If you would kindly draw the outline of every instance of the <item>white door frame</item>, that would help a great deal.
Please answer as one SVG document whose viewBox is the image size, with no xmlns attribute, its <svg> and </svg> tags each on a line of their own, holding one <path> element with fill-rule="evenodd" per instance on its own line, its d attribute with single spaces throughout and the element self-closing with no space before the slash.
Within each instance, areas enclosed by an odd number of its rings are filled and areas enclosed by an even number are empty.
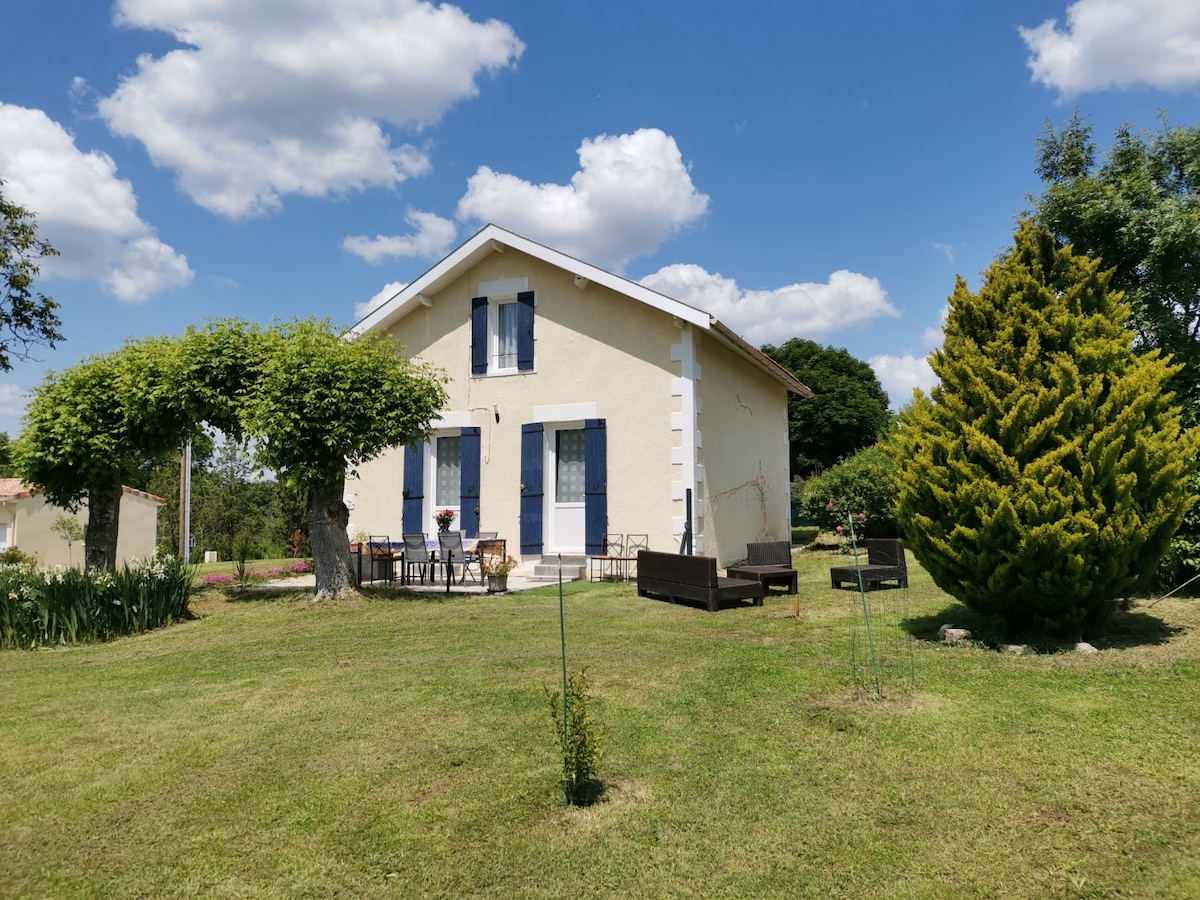
<svg viewBox="0 0 1200 900">
<path fill-rule="evenodd" d="M 557 499 L 558 482 L 557 457 L 558 431 L 584 431 L 584 421 L 544 422 L 544 469 L 546 481 L 544 496 L 545 545 L 547 553 L 558 553 L 583 554 L 585 550 L 585 501 L 559 503 Z"/>
</svg>

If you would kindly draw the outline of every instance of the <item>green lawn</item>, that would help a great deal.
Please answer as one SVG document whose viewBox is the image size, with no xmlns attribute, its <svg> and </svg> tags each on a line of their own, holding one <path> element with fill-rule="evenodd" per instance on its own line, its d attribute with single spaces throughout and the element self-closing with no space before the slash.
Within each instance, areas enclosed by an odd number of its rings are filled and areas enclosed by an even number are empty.
<svg viewBox="0 0 1200 900">
<path fill-rule="evenodd" d="M 363 600 L 318 605 L 299 592 L 199 593 L 195 621 L 105 645 L 36 652 L 0 651 L 0 896 L 43 897 L 932 897 L 1194 897 L 1200 895 L 1200 602 L 1173 598 L 1123 616 L 1117 638 L 1097 654 L 1010 655 L 978 647 L 949 647 L 928 640 L 941 622 L 971 619 L 917 571 L 910 592 L 874 592 L 881 610 L 904 599 L 917 637 L 912 655 L 915 684 L 880 701 L 861 697 L 851 688 L 849 656 L 851 593 L 829 590 L 827 554 L 802 554 L 800 618 L 790 597 L 715 614 L 637 597 L 630 585 L 570 585 L 566 599 L 569 665 L 587 666 L 595 683 L 596 715 L 605 725 L 604 800 L 591 808 L 564 808 L 556 781 L 561 771 L 544 693 L 561 679 L 557 591 L 551 589 L 499 597 L 414 598 L 381 590 Z"/>
</svg>

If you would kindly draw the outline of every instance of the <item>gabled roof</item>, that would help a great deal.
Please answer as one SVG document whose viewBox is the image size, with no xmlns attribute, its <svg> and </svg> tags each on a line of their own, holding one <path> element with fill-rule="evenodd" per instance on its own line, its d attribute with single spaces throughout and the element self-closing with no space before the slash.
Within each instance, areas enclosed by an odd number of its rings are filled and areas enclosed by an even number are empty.
<svg viewBox="0 0 1200 900">
<path fill-rule="evenodd" d="M 417 309 L 428 304 L 430 296 L 435 295 L 492 253 L 511 248 L 572 273 L 578 282 L 593 282 L 620 293 L 710 333 L 716 340 L 791 391 L 809 398 L 813 393 L 790 372 L 737 335 L 708 313 L 639 284 L 492 224 L 488 224 L 435 265 L 360 320 L 351 330 L 351 335 L 389 328 Z"/>
</svg>

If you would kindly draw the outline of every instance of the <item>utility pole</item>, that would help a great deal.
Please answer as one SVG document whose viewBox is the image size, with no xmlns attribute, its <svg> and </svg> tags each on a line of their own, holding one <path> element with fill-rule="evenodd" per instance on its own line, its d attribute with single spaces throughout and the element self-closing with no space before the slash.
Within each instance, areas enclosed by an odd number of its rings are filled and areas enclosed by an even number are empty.
<svg viewBox="0 0 1200 900">
<path fill-rule="evenodd" d="M 190 439 L 185 443 L 181 457 L 180 492 L 179 557 L 186 565 L 190 560 L 190 516 L 191 494 L 191 468 L 192 444 Z"/>
</svg>

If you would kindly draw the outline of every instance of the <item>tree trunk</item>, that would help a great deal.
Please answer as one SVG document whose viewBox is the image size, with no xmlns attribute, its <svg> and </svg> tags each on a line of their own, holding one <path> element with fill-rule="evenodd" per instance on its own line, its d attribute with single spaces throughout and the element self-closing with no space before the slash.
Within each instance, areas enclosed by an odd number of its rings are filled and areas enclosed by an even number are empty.
<svg viewBox="0 0 1200 900">
<path fill-rule="evenodd" d="M 316 583 L 316 596 L 322 599 L 335 599 L 357 591 L 357 583 L 351 559 L 347 530 L 349 511 L 343 500 L 344 478 L 340 476 L 335 480 L 312 486 L 308 492 L 307 515 Z"/>
<path fill-rule="evenodd" d="M 88 491 L 88 517 L 85 535 L 85 568 L 100 568 L 112 571 L 116 569 L 120 504 L 123 494 L 123 487 L 119 478 L 105 488 Z"/>
</svg>

